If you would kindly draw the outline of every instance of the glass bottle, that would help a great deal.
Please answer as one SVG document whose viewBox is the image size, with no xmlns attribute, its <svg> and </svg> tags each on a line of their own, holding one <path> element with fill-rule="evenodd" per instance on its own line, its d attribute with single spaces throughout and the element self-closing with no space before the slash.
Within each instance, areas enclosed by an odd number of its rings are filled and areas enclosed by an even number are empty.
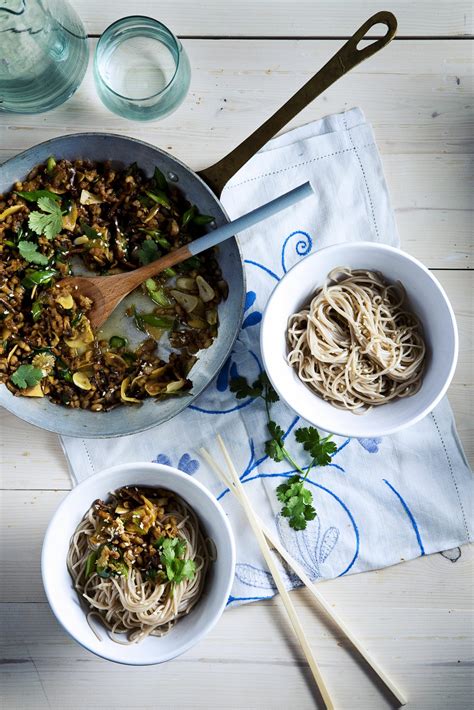
<svg viewBox="0 0 474 710">
<path fill-rule="evenodd" d="M 84 76 L 87 66 L 89 54 L 87 35 L 83 25 L 73 8 L 64 0 L 0 0 L 0 111 L 32 114 L 50 110 L 66 101 L 78 87 Z"/>
</svg>

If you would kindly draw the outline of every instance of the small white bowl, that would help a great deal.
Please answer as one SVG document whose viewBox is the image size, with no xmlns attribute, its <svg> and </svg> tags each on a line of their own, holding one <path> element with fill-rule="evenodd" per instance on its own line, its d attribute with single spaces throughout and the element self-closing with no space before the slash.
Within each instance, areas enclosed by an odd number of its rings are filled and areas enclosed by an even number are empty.
<svg viewBox="0 0 474 710">
<path fill-rule="evenodd" d="M 322 430 L 348 437 L 377 437 L 387 435 L 414 424 L 430 412 L 445 394 L 454 374 L 458 355 L 458 334 L 454 313 L 443 288 L 429 270 L 417 260 L 396 248 L 371 242 L 346 242 L 324 248 L 308 256 L 292 268 L 277 285 L 268 302 L 261 327 L 261 348 L 265 369 L 274 387 L 282 399 L 299 415 Z M 411 307 L 421 320 L 428 352 L 421 388 L 415 395 L 375 407 L 362 416 L 338 409 L 315 394 L 298 377 L 295 371 L 287 362 L 286 330 L 289 317 L 303 307 L 317 288 L 323 284 L 331 270 L 340 266 L 381 271 L 390 282 L 400 281 L 404 285 Z"/>
<path fill-rule="evenodd" d="M 222 507 L 201 483 L 187 474 L 169 466 L 150 463 L 136 463 L 115 466 L 87 479 L 72 490 L 56 511 L 48 527 L 43 544 L 41 563 L 42 579 L 47 598 L 54 614 L 62 626 L 77 642 L 90 651 L 108 660 L 129 665 L 150 665 L 164 662 L 184 653 L 204 637 L 217 622 L 225 608 L 233 582 L 235 567 L 235 545 L 232 530 Z M 148 637 L 138 644 L 122 645 L 110 639 L 104 627 L 93 621 L 102 639 L 98 640 L 89 625 L 67 569 L 66 562 L 70 539 L 81 519 L 96 498 L 106 498 L 109 493 L 123 485 L 138 485 L 158 487 L 171 490 L 184 499 L 196 513 L 206 535 L 213 540 L 217 554 L 208 571 L 202 596 L 188 615 L 180 619 L 167 635 L 160 637 Z"/>
</svg>

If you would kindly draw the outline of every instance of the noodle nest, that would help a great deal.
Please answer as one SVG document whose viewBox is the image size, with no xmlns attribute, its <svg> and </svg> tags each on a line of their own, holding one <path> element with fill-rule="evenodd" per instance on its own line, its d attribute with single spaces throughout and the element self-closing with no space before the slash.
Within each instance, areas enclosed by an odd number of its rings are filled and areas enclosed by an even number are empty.
<svg viewBox="0 0 474 710">
<path fill-rule="evenodd" d="M 322 398 L 339 408 L 362 414 L 375 406 L 384 404 L 394 399 L 414 395 L 421 387 L 426 351 L 420 321 L 407 305 L 405 291 L 401 283 L 389 284 L 379 272 L 339 267 L 330 272 L 324 285 L 315 292 L 309 304 L 289 318 L 287 334 L 289 364 L 295 369 L 300 379 Z"/>
<path fill-rule="evenodd" d="M 98 514 L 96 502 L 89 509 L 75 531 L 71 540 L 67 561 L 67 566 L 76 590 L 87 608 L 87 620 L 95 634 L 101 638 L 89 621 L 95 615 L 109 631 L 109 635 L 114 641 L 124 644 L 140 642 L 149 636 L 162 636 L 169 632 L 179 618 L 189 613 L 200 598 L 202 591 L 210 556 L 195 513 L 179 498 L 168 491 L 159 491 L 169 495 L 169 503 L 160 519 L 160 525 L 165 527 L 171 519 L 178 538 L 186 543 L 185 559 L 194 560 L 195 572 L 192 579 L 185 579 L 178 583 L 150 579 L 144 570 L 136 564 L 130 565 L 127 576 L 111 576 L 105 580 L 95 572 L 87 577 L 87 560 L 95 546 L 90 539 L 96 535 L 102 521 Z M 114 634 L 127 634 L 126 639 L 119 639 Z M 117 501 L 112 497 L 113 506 Z"/>
</svg>

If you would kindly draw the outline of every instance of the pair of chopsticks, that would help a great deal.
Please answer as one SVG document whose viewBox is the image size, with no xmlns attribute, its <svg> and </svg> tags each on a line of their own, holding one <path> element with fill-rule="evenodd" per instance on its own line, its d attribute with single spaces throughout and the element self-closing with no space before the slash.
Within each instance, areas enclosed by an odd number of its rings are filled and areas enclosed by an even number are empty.
<svg viewBox="0 0 474 710">
<path fill-rule="evenodd" d="M 265 560 L 272 575 L 296 636 L 299 641 L 327 710 L 333 710 L 334 705 L 303 628 L 269 547 L 274 548 L 294 571 L 315 598 L 320 606 L 349 640 L 375 672 L 401 705 L 406 705 L 406 699 L 397 687 L 375 661 L 371 657 L 368 652 L 343 621 L 336 614 L 308 576 L 300 564 L 292 558 L 287 551 L 258 518 L 254 511 L 222 438 L 219 434 L 217 440 L 227 465 L 230 476 L 226 474 L 213 457 L 202 447 L 201 454 L 224 484 L 231 490 L 243 507 Z"/>
</svg>

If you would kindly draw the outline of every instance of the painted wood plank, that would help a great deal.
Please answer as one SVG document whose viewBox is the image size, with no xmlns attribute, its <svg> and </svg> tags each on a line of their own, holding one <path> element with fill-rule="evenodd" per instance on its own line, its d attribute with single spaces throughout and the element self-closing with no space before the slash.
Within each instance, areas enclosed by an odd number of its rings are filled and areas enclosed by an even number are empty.
<svg viewBox="0 0 474 710">
<path fill-rule="evenodd" d="M 3 410 L 0 413 L 0 423 L 3 435 L 0 445 L 1 465 L 0 488 L 11 489 L 69 489 L 71 484 L 65 460 L 57 436 L 33 427 Z M 437 271 L 436 275 L 447 292 L 457 316 L 461 342 L 458 368 L 448 394 L 455 416 L 459 433 L 469 460 L 474 463 L 474 432 L 472 399 L 473 353 L 474 349 L 472 323 L 473 311 L 472 291 L 474 276 L 471 272 Z"/>
<path fill-rule="evenodd" d="M 225 0 L 206 0 L 197 4 L 191 0 L 163 0 L 158 4 L 152 0 L 134 0 L 132 13 L 152 16 L 166 24 L 177 34 L 189 36 L 203 35 L 210 36 L 350 36 L 365 20 L 385 6 L 376 0 L 350 0 L 346 2 L 326 0 L 294 0 L 290 3 L 286 0 Z M 449 35 L 464 36 L 472 32 L 472 4 L 464 0 L 437 0 L 435 5 L 427 0 L 393 0 L 387 6 L 398 18 L 400 36 L 428 36 Z M 113 3 L 98 3 L 94 0 L 77 0 L 74 4 L 90 33 L 101 33 L 108 24 L 123 16 L 129 15 L 131 11 L 130 3 L 125 0 L 117 0 Z"/>
<path fill-rule="evenodd" d="M 427 258 L 431 267 L 462 268 L 469 266 L 472 252 L 471 157 L 474 116 L 472 98 L 469 42 L 407 42 L 394 45 L 330 89 L 320 101 L 307 108 L 292 124 L 296 125 L 359 104 L 373 125 L 383 159 L 404 244 L 418 258 Z M 160 122 L 142 124 L 129 122 L 107 111 L 96 98 L 89 67 L 88 79 L 71 100 L 52 113 L 36 116 L 0 115 L 0 160 L 5 159 L 34 144 L 61 134 L 98 129 L 135 136 L 168 150 L 198 170 L 222 156 L 248 134 L 309 77 L 312 68 L 321 65 L 337 46 L 337 42 L 299 42 L 289 41 L 215 42 L 194 40 L 186 43 L 195 69 L 191 93 L 177 113 Z"/>
<path fill-rule="evenodd" d="M 190 93 L 177 112 L 160 121 L 146 123 L 132 122 L 115 115 L 103 107 L 95 92 L 92 74 L 92 58 L 83 84 L 71 99 L 50 113 L 31 116 L 0 114 L 0 159 L 4 160 L 38 141 L 68 132 L 95 130 L 126 133 L 149 141 L 176 154 L 196 168 L 201 168 L 222 156 L 271 114 L 337 51 L 341 41 L 255 40 L 186 40 L 184 44 L 189 55 L 193 71 Z M 373 124 L 381 152 L 410 153 L 465 153 L 473 148 L 472 128 L 474 121 L 472 63 L 472 45 L 470 41 L 409 41 L 391 45 L 341 79 L 295 119 L 291 125 L 297 125 L 359 104 Z"/>
<path fill-rule="evenodd" d="M 128 668 L 97 659 L 69 639 L 54 619 L 46 603 L 1 604 L 2 631 L 0 678 L 5 708 L 46 708 L 148 709 L 165 706 L 203 708 L 313 708 L 314 702 L 309 675 L 300 651 L 294 641 L 279 599 L 226 611 L 218 624 L 208 637 L 182 657 L 162 667 Z M 473 570 L 473 549 L 464 547 L 459 561 L 453 564 L 438 554 L 375 573 L 367 573 L 321 584 L 321 589 L 377 658 L 406 692 L 412 708 L 443 709 L 449 704 L 459 710 L 468 709 L 470 694 L 470 581 Z M 291 594 L 339 709 L 372 710 L 391 707 L 389 700 L 357 660 L 344 640 L 318 616 L 308 593 L 301 591 Z M 446 580 L 452 590 L 451 599 L 446 597 Z M 98 687 L 108 689 L 98 698 Z"/>
</svg>

